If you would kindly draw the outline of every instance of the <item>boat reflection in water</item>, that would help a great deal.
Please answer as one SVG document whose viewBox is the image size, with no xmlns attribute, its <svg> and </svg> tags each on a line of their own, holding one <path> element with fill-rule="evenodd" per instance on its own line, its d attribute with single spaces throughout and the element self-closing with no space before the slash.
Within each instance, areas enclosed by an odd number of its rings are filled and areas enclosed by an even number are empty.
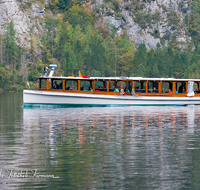
<svg viewBox="0 0 200 190">
<path fill-rule="evenodd" d="M 180 188 L 191 187 L 191 180 L 198 180 L 199 176 L 190 175 L 194 172 L 197 172 L 200 168 L 198 151 L 199 147 L 198 143 L 200 135 L 199 125 L 200 121 L 200 107 L 196 106 L 190 106 L 186 107 L 138 107 L 94 108 L 31 109 L 24 109 L 24 133 L 27 143 L 39 142 L 40 150 L 37 155 L 41 155 L 42 148 L 44 152 L 41 158 L 48 169 L 60 178 L 54 181 L 54 185 L 67 185 L 71 188 L 81 188 L 98 189 L 117 187 L 117 189 L 134 187 L 143 188 L 151 188 L 155 187 L 166 188 Z M 49 186 L 53 185 L 50 182 Z"/>
</svg>

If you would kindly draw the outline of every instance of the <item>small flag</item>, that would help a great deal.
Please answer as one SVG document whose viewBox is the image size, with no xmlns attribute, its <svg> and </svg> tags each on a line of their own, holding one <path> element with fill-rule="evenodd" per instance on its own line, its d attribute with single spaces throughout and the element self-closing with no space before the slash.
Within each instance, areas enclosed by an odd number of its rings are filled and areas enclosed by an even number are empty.
<svg viewBox="0 0 200 190">
<path fill-rule="evenodd" d="M 82 77 L 82 75 L 80 71 L 79 72 L 79 77 Z"/>
</svg>

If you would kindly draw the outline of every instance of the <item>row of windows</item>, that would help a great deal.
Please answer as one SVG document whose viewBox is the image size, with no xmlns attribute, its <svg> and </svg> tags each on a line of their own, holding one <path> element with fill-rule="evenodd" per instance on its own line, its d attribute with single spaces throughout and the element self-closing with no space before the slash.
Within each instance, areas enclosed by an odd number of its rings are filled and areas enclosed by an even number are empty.
<svg viewBox="0 0 200 190">
<path fill-rule="evenodd" d="M 67 90 L 78 90 L 78 82 L 75 80 L 66 80 L 64 85 L 64 89 Z M 62 90 L 63 88 L 63 81 L 61 80 L 53 80 L 49 81 L 49 88 L 52 89 Z M 80 89 L 83 91 L 93 91 L 93 85 L 92 81 L 80 81 Z M 107 91 L 107 82 L 105 81 L 95 81 L 95 91 Z M 159 89 L 159 87 L 158 82 L 148 82 L 148 93 L 158 93 Z M 118 91 L 116 92 L 120 91 L 120 81 L 109 81 L 109 92 Z M 162 87 L 161 92 L 164 93 L 172 93 L 172 83 L 170 82 L 162 82 L 161 89 Z M 185 93 L 186 91 L 186 83 L 184 82 L 176 82 L 175 89 L 177 94 L 178 93 Z M 135 92 L 142 92 L 142 93 L 146 92 L 146 82 L 135 82 Z M 132 84 L 131 81 L 123 81 L 122 85 L 125 92 L 131 92 L 132 88 Z M 46 89 L 46 79 L 41 79 L 40 82 L 40 88 L 42 89 Z M 194 87 L 196 90 L 195 86 Z"/>
</svg>

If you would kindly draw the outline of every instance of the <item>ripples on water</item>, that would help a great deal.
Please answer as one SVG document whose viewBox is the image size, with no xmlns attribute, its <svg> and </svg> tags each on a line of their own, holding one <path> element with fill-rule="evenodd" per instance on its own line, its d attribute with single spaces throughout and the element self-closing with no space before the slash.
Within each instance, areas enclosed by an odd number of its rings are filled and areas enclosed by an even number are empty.
<svg viewBox="0 0 200 190">
<path fill-rule="evenodd" d="M 132 107 L 78 108 L 61 108 L 23 109 L 21 94 L 12 94 L 8 93 L 0 96 L 0 121 L 1 133 L 0 139 L 1 145 L 0 162 L 2 171 L 0 174 L 1 189 L 15 189 L 36 188 L 59 189 L 148 189 L 176 189 L 189 188 L 198 189 L 200 180 L 200 150 L 199 152 L 200 132 L 199 126 L 200 120 L 200 106 L 176 107 L 164 107 L 160 106 L 152 107 Z M 28 178 L 9 178 L 6 170 L 11 170 L 14 172 L 29 171 L 36 169 L 39 174 L 54 175 L 54 178 L 34 178 L 29 176 Z M 1 174 L 6 174 L 2 178 Z"/>
</svg>

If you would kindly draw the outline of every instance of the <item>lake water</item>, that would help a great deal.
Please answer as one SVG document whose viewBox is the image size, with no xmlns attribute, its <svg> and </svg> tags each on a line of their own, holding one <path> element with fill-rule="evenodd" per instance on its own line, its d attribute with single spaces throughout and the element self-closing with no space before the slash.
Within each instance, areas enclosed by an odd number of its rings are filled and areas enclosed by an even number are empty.
<svg viewBox="0 0 200 190">
<path fill-rule="evenodd" d="M 0 142 L 1 146 L 0 159 L 0 189 L 34 189 L 38 188 L 49 189 L 200 189 L 200 106 L 175 107 L 167 106 L 133 107 L 57 108 L 49 107 L 37 108 L 23 108 L 22 97 L 22 93 L 0 93 Z"/>
</svg>

